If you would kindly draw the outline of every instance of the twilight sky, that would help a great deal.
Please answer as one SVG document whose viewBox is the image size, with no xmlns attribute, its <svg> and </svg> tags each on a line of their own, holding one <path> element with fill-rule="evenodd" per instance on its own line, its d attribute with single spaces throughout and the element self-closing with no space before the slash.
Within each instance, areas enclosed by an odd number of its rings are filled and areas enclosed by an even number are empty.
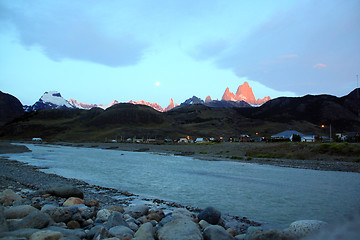
<svg viewBox="0 0 360 240">
<path fill-rule="evenodd" d="M 257 98 L 285 96 L 296 96 L 325 93 L 340 96 L 345 95 L 357 87 L 356 75 L 360 73 L 360 0 L 279 0 L 275 1 L 259 0 L 246 1 L 234 0 L 174 0 L 170 1 L 152 0 L 87 0 L 81 1 L 65 0 L 59 1 L 37 0 L 0 0 L 0 90 L 18 97 L 23 104 L 33 104 L 46 91 L 59 90 L 65 99 L 74 98 L 81 102 L 106 104 L 115 99 L 119 101 L 142 100 L 156 102 L 165 107 L 169 104 L 170 98 L 179 103 L 194 95 L 204 99 L 208 94 L 214 99 L 221 98 L 227 86 L 233 92 L 245 81 L 249 82 Z"/>
</svg>

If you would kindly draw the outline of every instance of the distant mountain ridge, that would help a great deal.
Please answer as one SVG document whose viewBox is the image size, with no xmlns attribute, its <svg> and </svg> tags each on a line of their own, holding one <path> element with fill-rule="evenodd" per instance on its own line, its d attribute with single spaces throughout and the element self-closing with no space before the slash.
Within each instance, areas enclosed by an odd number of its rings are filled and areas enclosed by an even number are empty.
<svg viewBox="0 0 360 240">
<path fill-rule="evenodd" d="M 226 89 L 222 97 L 222 100 L 229 101 L 244 101 L 250 104 L 255 105 L 261 105 L 265 103 L 270 100 L 272 99 L 268 96 L 262 99 L 255 99 L 252 89 L 247 82 L 244 82 L 243 84 L 239 86 L 235 94 L 231 92 L 230 92 L 229 88 Z"/>
<path fill-rule="evenodd" d="M 195 96 L 188 99 L 179 105 L 171 98 L 168 106 L 164 108 L 156 103 L 151 103 L 143 100 L 135 101 L 131 100 L 126 103 L 145 105 L 151 107 L 156 110 L 160 112 L 166 112 L 178 107 L 182 107 L 187 106 L 193 104 L 202 104 L 206 106 L 219 108 L 222 107 L 228 108 L 229 107 L 244 107 L 259 106 L 266 102 L 270 100 L 270 97 L 266 97 L 263 99 L 258 99 L 256 100 L 251 88 L 247 82 L 245 82 L 238 87 L 236 94 L 231 93 L 229 88 L 226 89 L 221 101 L 216 100 L 212 100 L 210 96 L 206 97 L 205 101 Z M 55 91 L 50 91 L 44 93 L 40 99 L 33 105 L 29 106 L 24 106 L 24 109 L 26 112 L 39 110 L 42 109 L 72 109 L 72 108 L 88 110 L 94 108 L 99 108 L 106 109 L 114 105 L 119 103 L 119 101 L 115 100 L 106 105 L 100 104 L 93 104 L 83 103 L 76 100 L 72 98 L 69 100 L 64 99 L 59 92 Z"/>
</svg>

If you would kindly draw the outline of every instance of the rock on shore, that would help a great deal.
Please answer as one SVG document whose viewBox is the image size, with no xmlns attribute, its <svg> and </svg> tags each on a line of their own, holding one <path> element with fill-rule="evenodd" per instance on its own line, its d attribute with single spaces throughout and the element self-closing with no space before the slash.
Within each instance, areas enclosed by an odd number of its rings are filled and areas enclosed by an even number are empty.
<svg viewBox="0 0 360 240">
<path fill-rule="evenodd" d="M 259 225 L 249 221 L 237 221 L 223 215 L 213 207 L 209 207 L 196 214 L 184 208 L 167 208 L 156 204 L 116 205 L 100 206 L 95 199 L 89 202 L 72 195 L 83 196 L 81 190 L 75 187 L 56 186 L 61 189 L 67 188 L 67 198 L 61 197 L 56 190 L 48 191 L 38 191 L 24 190 L 16 192 L 8 188 L 0 194 L 2 201 L 0 208 L 0 239 L 70 239 L 74 240 L 81 239 L 128 239 L 147 240 L 151 239 L 168 240 L 176 240 L 197 239 L 201 240 L 262 239 L 299 239 L 323 228 L 326 224 L 322 222 L 309 221 L 295 222 L 287 230 L 264 230 Z"/>
</svg>

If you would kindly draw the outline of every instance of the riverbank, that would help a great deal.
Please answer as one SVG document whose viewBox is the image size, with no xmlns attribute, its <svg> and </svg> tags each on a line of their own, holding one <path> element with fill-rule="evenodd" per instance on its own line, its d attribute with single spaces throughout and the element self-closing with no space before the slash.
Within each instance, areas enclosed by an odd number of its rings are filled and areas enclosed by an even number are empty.
<svg viewBox="0 0 360 240">
<path fill-rule="evenodd" d="M 193 157 L 199 159 L 209 161 L 228 161 L 269 165 L 284 167 L 329 171 L 357 172 L 360 173 L 360 162 L 357 157 L 353 157 L 322 154 L 311 152 L 312 144 L 308 148 L 304 148 L 304 144 L 300 145 L 289 143 L 227 143 L 205 144 L 149 144 L 127 143 L 76 143 L 54 142 L 50 144 L 66 146 L 94 148 L 107 149 L 126 151 L 139 151 L 156 153 L 161 154 L 170 154 Z M 267 157 L 265 153 L 262 157 L 251 157 L 246 155 L 263 151 L 264 148 L 270 151 L 294 152 L 298 155 L 307 156 L 307 159 L 289 159 L 285 158 Z"/>
</svg>

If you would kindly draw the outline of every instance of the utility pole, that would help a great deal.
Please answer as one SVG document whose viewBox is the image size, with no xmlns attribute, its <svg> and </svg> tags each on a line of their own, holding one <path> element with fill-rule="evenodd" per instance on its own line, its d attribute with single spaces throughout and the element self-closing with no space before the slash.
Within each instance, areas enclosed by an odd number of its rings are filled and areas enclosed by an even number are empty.
<svg viewBox="0 0 360 240">
<path fill-rule="evenodd" d="M 332 131 L 331 122 L 330 125 L 330 142 L 332 142 Z"/>
<path fill-rule="evenodd" d="M 358 78 L 358 74 L 356 75 L 357 79 L 357 98 L 359 98 L 359 91 Z"/>
</svg>

